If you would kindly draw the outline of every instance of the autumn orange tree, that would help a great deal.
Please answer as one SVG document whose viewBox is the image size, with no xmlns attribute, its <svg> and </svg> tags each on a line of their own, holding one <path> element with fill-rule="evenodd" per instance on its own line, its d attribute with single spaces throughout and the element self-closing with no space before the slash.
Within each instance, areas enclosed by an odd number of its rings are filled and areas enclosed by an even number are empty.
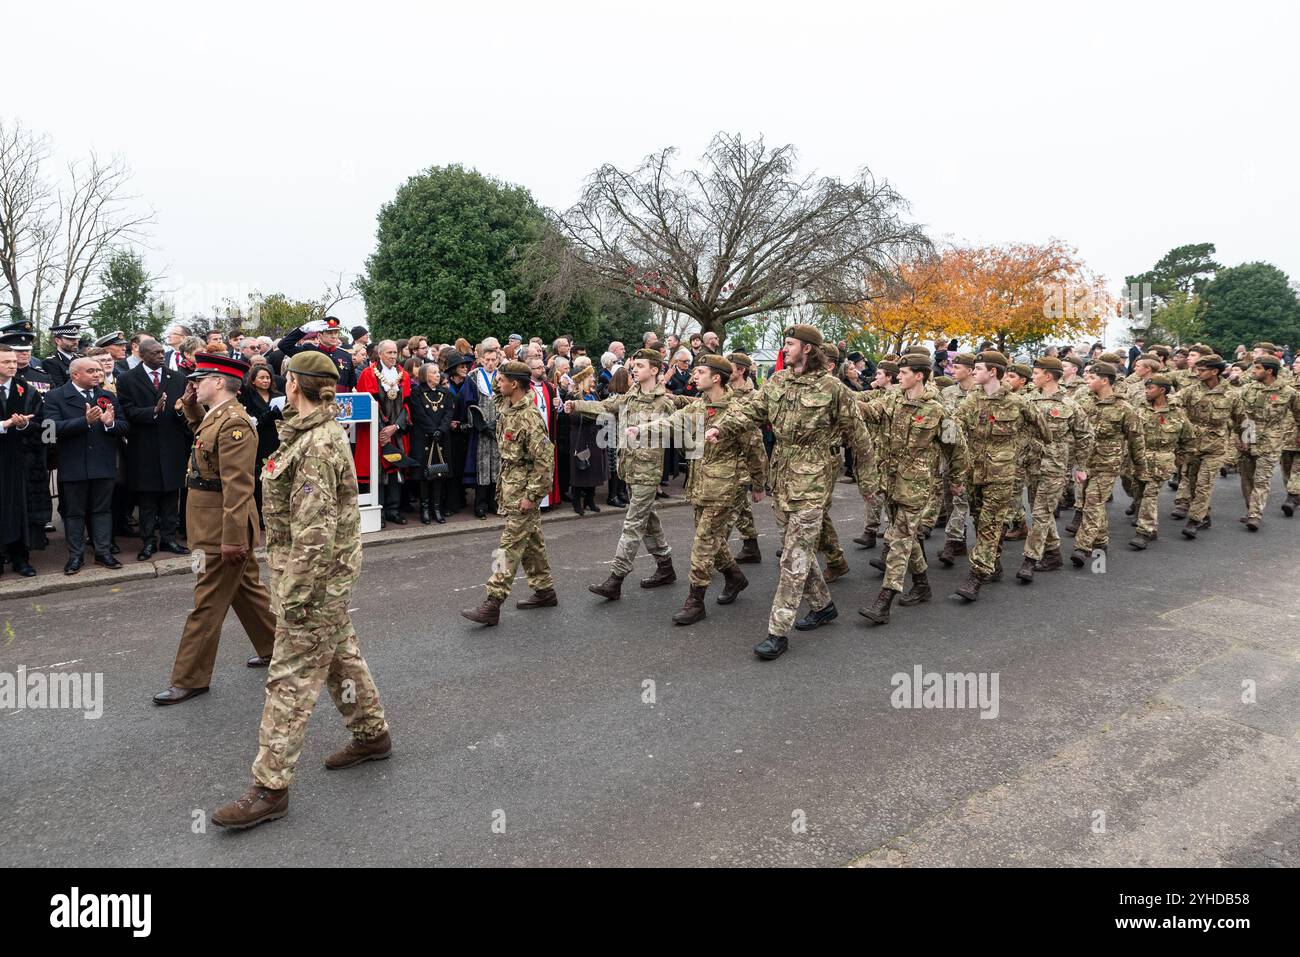
<svg viewBox="0 0 1300 957">
<path fill-rule="evenodd" d="M 855 318 L 894 352 L 909 342 L 956 338 L 973 343 L 989 339 L 1005 352 L 1051 339 L 1068 340 L 1097 334 L 1117 304 L 1102 282 L 1067 244 L 1054 240 L 1042 245 L 1019 243 L 976 247 L 951 245 L 904 263 L 887 283 L 876 283 L 862 301 L 842 308 L 844 314 Z"/>
</svg>

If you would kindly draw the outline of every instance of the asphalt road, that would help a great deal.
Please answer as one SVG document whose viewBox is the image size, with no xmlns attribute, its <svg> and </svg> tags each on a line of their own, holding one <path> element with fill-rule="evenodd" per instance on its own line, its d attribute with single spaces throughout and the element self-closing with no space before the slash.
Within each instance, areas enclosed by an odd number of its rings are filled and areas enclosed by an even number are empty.
<svg viewBox="0 0 1300 957">
<path fill-rule="evenodd" d="M 709 618 L 687 629 L 668 622 L 685 595 L 690 510 L 665 510 L 665 527 L 678 559 L 678 584 L 605 604 L 584 589 L 604 577 L 618 531 L 618 512 L 544 527 L 562 600 L 558 609 L 506 613 L 497 629 L 473 627 L 456 613 L 478 602 L 495 540 L 485 533 L 367 551 L 353 617 L 392 726 L 394 757 L 341 772 L 325 772 L 322 759 L 347 737 L 324 694 L 312 722 L 286 819 L 235 835 L 205 824 L 211 810 L 244 791 L 255 751 L 264 673 L 242 667 L 251 648 L 231 615 L 210 694 L 178 707 L 156 708 L 149 695 L 164 688 L 193 583 L 183 576 L 0 602 L 0 668 L 103 673 L 103 717 L 58 710 L 0 711 L 0 864 L 125 865 L 892 865 L 1119 864 L 1294 866 L 1300 863 L 1300 693 L 1300 521 L 1281 517 L 1279 487 L 1263 532 L 1251 536 L 1240 524 L 1236 477 L 1218 482 L 1215 528 L 1188 544 L 1167 520 L 1161 541 L 1144 554 L 1128 552 L 1122 493 L 1111 507 L 1114 544 L 1105 573 L 1064 570 L 1022 587 L 1011 578 L 1021 549 L 1009 545 L 1007 582 L 989 586 L 974 607 L 949 597 L 965 568 L 935 569 L 936 599 L 874 629 L 856 612 L 880 587 L 865 553 L 847 542 L 860 528 L 861 505 L 852 486 L 839 485 L 835 518 L 854 570 L 832 587 L 841 618 L 813 634 L 796 633 L 784 659 L 761 663 L 749 651 L 763 636 L 776 576 L 774 522 L 766 505 L 758 508 L 764 564 L 747 568 L 752 586 L 728 609 L 709 602 Z M 998 675 L 996 718 L 975 708 L 895 708 L 893 675 L 925 671 Z"/>
</svg>

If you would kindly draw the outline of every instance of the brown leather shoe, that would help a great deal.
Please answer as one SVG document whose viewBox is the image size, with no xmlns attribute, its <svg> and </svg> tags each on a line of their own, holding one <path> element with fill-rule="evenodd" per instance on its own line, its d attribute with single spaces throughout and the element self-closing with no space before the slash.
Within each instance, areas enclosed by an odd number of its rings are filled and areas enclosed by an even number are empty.
<svg viewBox="0 0 1300 957">
<path fill-rule="evenodd" d="M 181 703 L 208 692 L 209 687 L 197 688 L 181 688 L 172 686 L 165 691 L 152 696 L 154 703 L 161 706 Z"/>
<path fill-rule="evenodd" d="M 273 790 L 254 784 L 246 793 L 235 801 L 216 810 L 211 819 L 215 825 L 232 829 L 244 829 L 285 816 L 288 810 L 288 789 Z"/>
<path fill-rule="evenodd" d="M 558 596 L 553 588 L 547 588 L 533 593 L 530 597 L 522 599 L 515 604 L 518 609 L 527 609 L 547 607 L 554 607 L 558 605 Z"/>
<path fill-rule="evenodd" d="M 590 592 L 610 600 L 619 600 L 621 596 L 621 589 L 624 578 L 611 573 L 604 582 L 587 586 Z"/>
<path fill-rule="evenodd" d="M 487 595 L 479 606 L 473 609 L 462 610 L 461 615 L 469 620 L 483 625 L 494 626 L 499 623 L 500 606 L 504 602 L 502 598 Z"/>
<path fill-rule="evenodd" d="M 706 617 L 706 608 L 703 600 L 708 586 L 701 586 L 691 585 L 688 594 L 682 609 L 671 618 L 675 625 L 688 625 L 693 624 Z"/>
<path fill-rule="evenodd" d="M 837 564 L 828 563 L 827 567 L 824 574 L 824 579 L 828 584 L 849 574 L 850 568 L 846 560 L 841 563 Z"/>
<path fill-rule="evenodd" d="M 664 586 L 675 582 L 677 577 L 674 570 L 671 556 L 656 559 L 657 564 L 656 571 L 650 576 L 640 580 L 640 587 L 645 588 L 652 588 Z"/>
<path fill-rule="evenodd" d="M 392 748 L 390 734 L 386 731 L 379 737 L 368 741 L 353 737 L 346 746 L 330 755 L 325 762 L 325 768 L 332 770 L 343 769 L 366 761 L 386 759 L 391 756 Z"/>
<path fill-rule="evenodd" d="M 739 555 L 735 556 L 736 562 L 740 564 L 756 564 L 761 563 L 761 555 L 756 538 L 748 538 L 743 540 L 743 545 L 742 550 Z"/>
<path fill-rule="evenodd" d="M 736 564 L 723 572 L 725 583 L 723 591 L 716 600 L 718 604 L 726 605 L 734 602 L 741 591 L 748 587 L 748 581 L 746 577 Z"/>
<path fill-rule="evenodd" d="M 246 666 L 251 668 L 268 667 L 272 659 L 272 655 L 268 655 L 262 656 L 256 655 L 246 659 Z"/>
</svg>

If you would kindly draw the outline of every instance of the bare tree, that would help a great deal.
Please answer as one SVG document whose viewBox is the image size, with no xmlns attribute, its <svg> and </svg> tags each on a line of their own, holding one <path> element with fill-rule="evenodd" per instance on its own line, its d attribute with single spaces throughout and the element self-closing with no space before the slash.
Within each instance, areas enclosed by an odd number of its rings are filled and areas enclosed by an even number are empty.
<svg viewBox="0 0 1300 957">
<path fill-rule="evenodd" d="M 102 267 L 115 248 L 140 239 L 142 227 L 154 220 L 152 214 L 137 214 L 130 209 L 135 198 L 123 192 L 131 174 L 123 159 L 104 160 L 92 153 L 88 159 L 69 163 L 67 187 L 54 189 L 44 177 L 41 166 L 52 155 L 48 138 L 35 136 L 16 124 L 10 128 L 0 122 L 0 267 L 8 287 L 10 309 L 32 320 L 38 330 L 63 323 L 88 320 L 102 296 L 98 278 Z"/>
<path fill-rule="evenodd" d="M 900 257 L 929 244 L 920 227 L 902 220 L 908 204 L 887 182 L 876 180 L 865 167 L 852 182 L 794 173 L 795 151 L 791 145 L 769 150 L 761 139 L 746 143 L 739 135 L 717 134 L 704 155 L 702 169 L 679 174 L 670 165 L 675 149 L 653 153 L 634 173 L 603 165 L 588 181 L 579 203 L 555 218 L 554 238 L 541 248 L 557 265 L 541 295 L 562 297 L 573 282 L 633 294 L 695 320 L 702 330 L 723 334 L 727 322 L 803 302 L 814 305 L 860 302 L 873 278 L 894 273 Z"/>
</svg>

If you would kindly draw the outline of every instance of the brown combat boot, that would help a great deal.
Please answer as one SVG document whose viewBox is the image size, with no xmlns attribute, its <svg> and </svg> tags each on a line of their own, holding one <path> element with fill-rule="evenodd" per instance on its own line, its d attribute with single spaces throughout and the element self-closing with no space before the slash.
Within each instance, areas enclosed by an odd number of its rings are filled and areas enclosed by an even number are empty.
<svg viewBox="0 0 1300 957">
<path fill-rule="evenodd" d="M 996 558 L 992 573 L 983 579 L 986 582 L 1000 582 L 1003 577 L 1003 567 L 1001 561 L 1000 555 Z"/>
<path fill-rule="evenodd" d="M 1026 523 L 1021 521 L 1004 533 L 1003 540 L 1022 540 L 1026 538 L 1028 533 L 1028 528 Z"/>
<path fill-rule="evenodd" d="M 1063 567 L 1064 563 L 1062 554 L 1059 548 L 1056 548 L 1045 551 L 1043 556 L 1039 561 L 1035 563 L 1034 569 L 1038 572 L 1050 572 L 1059 570 Z"/>
<path fill-rule="evenodd" d="M 862 536 L 853 538 L 852 541 L 865 549 L 872 549 L 876 547 L 877 541 L 877 536 L 874 530 L 865 530 Z"/>
<path fill-rule="evenodd" d="M 761 555 L 756 538 L 747 538 L 743 540 L 743 546 L 739 555 L 735 556 L 736 562 L 740 564 L 756 564 L 761 563 Z"/>
<path fill-rule="evenodd" d="M 587 586 L 590 592 L 610 600 L 619 600 L 621 596 L 621 590 L 624 577 L 611 573 L 604 582 Z"/>
<path fill-rule="evenodd" d="M 1300 495 L 1288 494 L 1280 507 L 1285 516 L 1289 518 L 1293 516 L 1297 506 L 1300 505 Z"/>
<path fill-rule="evenodd" d="M 1066 526 L 1065 531 L 1071 535 L 1075 535 L 1082 523 L 1083 515 L 1082 509 L 1076 509 L 1074 515 Z"/>
<path fill-rule="evenodd" d="M 516 607 L 520 609 L 529 609 L 547 607 L 554 607 L 558 605 L 558 597 L 553 587 L 534 592 L 531 596 L 517 602 Z"/>
<path fill-rule="evenodd" d="M 828 584 L 848 574 L 851 569 L 846 559 L 838 563 L 828 563 L 824 575 L 824 579 Z"/>
<path fill-rule="evenodd" d="M 1035 564 L 1035 560 L 1029 557 L 1025 557 L 1020 568 L 1016 574 L 1017 579 L 1024 583 L 1032 583 L 1033 579 Z"/>
<path fill-rule="evenodd" d="M 947 540 L 938 555 L 939 561 L 946 567 L 952 567 L 955 562 L 955 558 L 967 554 L 967 549 L 964 536 L 962 539 L 951 539 Z"/>
<path fill-rule="evenodd" d="M 1156 536 L 1139 531 L 1132 540 L 1127 543 L 1130 548 L 1134 550 L 1145 550 L 1150 542 Z"/>
<path fill-rule="evenodd" d="M 688 625 L 693 624 L 706 617 L 706 608 L 703 600 L 708 586 L 701 586 L 691 585 L 688 594 L 682 609 L 671 618 L 675 625 Z"/>
<path fill-rule="evenodd" d="M 670 555 L 662 558 L 657 558 L 657 569 L 651 576 L 640 580 L 640 587 L 645 588 L 654 588 L 670 584 L 676 581 L 676 575 Z"/>
<path fill-rule="evenodd" d="M 973 602 L 978 599 L 981 586 L 981 580 L 979 576 L 972 567 L 963 583 L 956 590 L 956 595 L 966 601 Z"/>
<path fill-rule="evenodd" d="M 1174 509 L 1170 512 L 1170 517 L 1175 520 L 1181 520 L 1185 519 L 1190 508 L 1186 505 L 1180 504 L 1176 504 Z"/>
<path fill-rule="evenodd" d="M 288 789 L 273 790 L 254 784 L 245 794 L 233 802 L 218 809 L 212 814 L 212 823 L 218 826 L 234 829 L 243 829 L 286 816 L 288 809 Z"/>
<path fill-rule="evenodd" d="M 881 552 L 879 556 L 870 560 L 869 565 L 878 570 L 883 574 L 886 569 L 886 562 L 890 548 L 890 544 L 886 542 L 881 545 Z"/>
<path fill-rule="evenodd" d="M 718 604 L 726 605 L 734 602 L 741 591 L 748 587 L 748 580 L 736 564 L 723 571 L 725 582 L 723 591 L 716 600 Z"/>
<path fill-rule="evenodd" d="M 899 592 L 889 588 L 882 588 L 872 605 L 867 608 L 859 609 L 859 614 L 879 625 L 887 624 L 890 619 L 890 612 L 893 601 Z"/>
<path fill-rule="evenodd" d="M 926 571 L 912 574 L 912 587 L 899 599 L 900 606 L 912 606 L 929 601 L 932 596 L 932 592 Z"/>
<path fill-rule="evenodd" d="M 461 611 L 462 616 L 472 621 L 483 625 L 494 626 L 499 623 L 500 608 L 503 602 L 503 598 L 487 595 L 478 607 Z"/>
<path fill-rule="evenodd" d="M 390 734 L 386 730 L 380 737 L 370 740 L 363 740 L 354 736 L 346 746 L 327 757 L 325 767 L 331 770 L 343 769 L 366 761 L 387 759 L 391 756 L 392 748 Z"/>
</svg>

